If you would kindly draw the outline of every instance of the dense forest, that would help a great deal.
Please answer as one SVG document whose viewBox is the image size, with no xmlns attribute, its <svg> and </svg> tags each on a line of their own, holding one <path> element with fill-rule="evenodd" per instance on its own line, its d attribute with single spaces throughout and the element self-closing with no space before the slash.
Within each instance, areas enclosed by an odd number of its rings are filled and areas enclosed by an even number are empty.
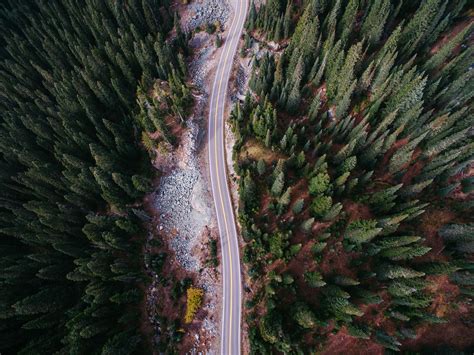
<svg viewBox="0 0 474 355">
<path fill-rule="evenodd" d="M 247 266 L 250 285 L 245 306 L 252 354 L 307 353 L 325 350 L 329 353 L 380 353 L 386 351 L 437 349 L 442 346 L 472 353 L 474 327 L 472 320 L 474 226 L 473 222 L 474 143 L 472 46 L 473 10 L 465 0 L 434 0 L 412 1 L 384 0 L 270 0 L 258 7 L 251 4 L 244 37 L 243 57 L 260 47 L 246 100 L 234 107 L 231 119 L 237 143 L 234 147 L 235 166 L 240 178 L 239 218 L 245 243 L 243 259 Z"/>
<path fill-rule="evenodd" d="M 157 144 L 174 144 L 174 138 L 168 129 L 169 117 L 181 117 L 183 109 L 191 100 L 183 79 L 187 71 L 183 60 L 187 54 L 186 39 L 169 8 L 169 0 L 128 1 L 124 0 L 53 0 L 49 1 L 5 0 L 0 5 L 0 174 L 0 353 L 5 354 L 116 354 L 143 353 L 146 345 L 140 326 L 145 286 L 148 282 L 143 269 L 144 214 L 140 200 L 150 188 L 153 171 L 148 150 Z"/>
</svg>

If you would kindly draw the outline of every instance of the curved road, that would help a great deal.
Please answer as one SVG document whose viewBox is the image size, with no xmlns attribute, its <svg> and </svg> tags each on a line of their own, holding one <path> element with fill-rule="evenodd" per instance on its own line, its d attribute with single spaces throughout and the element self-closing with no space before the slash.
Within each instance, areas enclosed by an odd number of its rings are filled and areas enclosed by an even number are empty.
<svg viewBox="0 0 474 355">
<path fill-rule="evenodd" d="M 227 100 L 227 90 L 234 57 L 243 28 L 248 6 L 248 0 L 230 0 L 234 13 L 229 29 L 222 48 L 212 88 L 209 113 L 208 128 L 208 142 L 211 185 L 216 212 L 221 244 L 222 264 L 222 276 L 223 298 L 221 328 L 221 355 L 240 355 L 241 296 L 241 273 L 238 238 L 235 221 L 233 208 L 228 186 L 225 156 L 224 127 L 225 104 Z"/>
</svg>

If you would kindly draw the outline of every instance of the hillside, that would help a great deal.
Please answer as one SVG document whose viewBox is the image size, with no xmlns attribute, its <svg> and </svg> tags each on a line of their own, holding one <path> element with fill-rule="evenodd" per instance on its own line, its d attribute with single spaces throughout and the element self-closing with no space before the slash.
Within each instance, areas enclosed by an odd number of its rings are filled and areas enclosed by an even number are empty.
<svg viewBox="0 0 474 355">
<path fill-rule="evenodd" d="M 473 169 L 472 38 L 473 22 L 467 2 L 432 0 L 409 2 L 394 1 L 318 0 L 296 1 L 270 0 L 259 6 L 252 4 L 243 43 L 242 56 L 252 55 L 256 46 L 259 50 L 246 98 L 234 108 L 231 119 L 236 143 L 233 156 L 239 179 L 239 216 L 244 242 L 243 259 L 247 266 L 249 287 L 245 304 L 251 353 L 321 353 L 381 354 L 388 349 L 395 351 L 426 351 L 443 348 L 467 351 L 474 346 L 472 318 Z"/>
<path fill-rule="evenodd" d="M 1 265 L 0 286 L 0 353 L 5 354 L 122 354 L 151 352 L 151 333 L 144 321 L 145 287 L 150 281 L 143 267 L 146 214 L 142 210 L 142 198 L 150 191 L 155 174 L 148 151 L 157 144 L 174 145 L 173 128 L 192 101 L 183 80 L 186 74 L 183 59 L 187 52 L 185 36 L 174 22 L 167 0 L 125 1 L 73 1 L 3 1 L 0 7 L 1 44 L 0 55 L 1 114 L 0 123 L 0 261 Z M 159 274 L 162 264 L 159 258 L 152 264 Z"/>
</svg>

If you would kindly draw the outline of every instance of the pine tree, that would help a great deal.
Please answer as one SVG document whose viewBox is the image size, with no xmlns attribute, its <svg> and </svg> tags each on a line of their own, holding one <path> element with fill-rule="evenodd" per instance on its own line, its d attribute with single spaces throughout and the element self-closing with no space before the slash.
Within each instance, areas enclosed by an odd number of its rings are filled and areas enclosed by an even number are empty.
<svg viewBox="0 0 474 355">
<path fill-rule="evenodd" d="M 250 173 L 251 172 L 247 170 L 241 186 L 242 191 L 241 195 L 243 200 L 245 204 L 251 206 L 255 200 L 256 198 L 257 188 L 255 183 Z"/>
<path fill-rule="evenodd" d="M 463 242 L 472 241 L 474 238 L 474 225 L 470 224 L 450 224 L 442 227 L 438 232 L 441 237 L 445 240 L 449 242 Z"/>
<path fill-rule="evenodd" d="M 391 174 L 393 174 L 399 171 L 411 160 L 414 150 L 422 140 L 427 136 L 427 132 L 411 141 L 400 149 L 394 154 L 390 160 L 388 169 Z"/>
<path fill-rule="evenodd" d="M 467 33 L 471 31 L 473 25 L 472 23 L 467 26 L 449 41 L 445 44 L 423 65 L 426 70 L 433 70 L 442 64 L 451 54 L 454 48 L 460 44 L 463 40 Z"/>
<path fill-rule="evenodd" d="M 316 317 L 306 304 L 302 304 L 295 305 L 295 309 L 293 312 L 293 317 L 297 324 L 304 328 L 311 329 L 315 327 L 317 323 L 317 321 Z"/>
<path fill-rule="evenodd" d="M 440 8 L 441 0 L 428 0 L 428 1 L 421 3 L 415 14 L 407 24 L 404 29 L 401 35 L 400 41 L 403 45 L 402 49 L 405 56 L 406 57 L 410 56 L 416 48 L 422 44 L 421 42 L 430 27 Z"/>
<path fill-rule="evenodd" d="M 281 196 L 278 201 L 278 209 L 280 213 L 278 214 L 280 214 L 284 211 L 291 201 L 291 194 L 292 188 L 290 187 L 288 187 L 284 193 Z"/>
<path fill-rule="evenodd" d="M 343 43 L 347 43 L 352 32 L 357 13 L 359 6 L 359 0 L 350 0 L 346 6 L 341 20 L 338 25 L 338 30 L 341 39 Z"/>
<path fill-rule="evenodd" d="M 310 180 L 309 185 L 309 192 L 313 195 L 318 195 L 327 192 L 330 187 L 330 178 L 327 172 L 323 172 L 318 174 Z"/>
<path fill-rule="evenodd" d="M 391 264 L 387 264 L 381 266 L 378 273 L 378 277 L 382 280 L 387 279 L 409 279 L 424 276 L 424 272 L 419 272 L 412 269 L 396 265 Z"/>
<path fill-rule="evenodd" d="M 310 218 L 306 220 L 301 224 L 301 229 L 306 233 L 310 232 L 311 229 L 314 222 L 314 218 Z"/>
<path fill-rule="evenodd" d="M 292 9 L 292 2 L 288 0 L 287 5 L 285 12 L 283 23 L 283 38 L 288 38 L 290 33 L 292 20 L 292 13 L 291 15 Z"/>
<path fill-rule="evenodd" d="M 318 95 L 315 96 L 311 104 L 308 115 L 310 121 L 314 121 L 317 117 L 321 104 L 321 97 L 319 92 Z"/>
<path fill-rule="evenodd" d="M 321 274 L 315 271 L 311 272 L 307 272 L 304 274 L 304 278 L 310 287 L 315 288 L 322 287 L 326 285 L 326 282 L 324 282 Z"/>
<path fill-rule="evenodd" d="M 263 159 L 259 159 L 257 163 L 257 170 L 259 175 L 261 176 L 265 173 L 266 169 L 266 165 L 264 160 Z"/>
<path fill-rule="evenodd" d="M 284 174 L 282 171 L 276 178 L 271 188 L 271 192 L 273 196 L 280 196 L 282 192 L 284 185 Z"/>
<path fill-rule="evenodd" d="M 321 195 L 313 199 L 311 206 L 311 210 L 314 216 L 320 218 L 324 217 L 329 211 L 331 209 L 332 205 L 332 198 L 329 196 L 323 195 Z"/>
<path fill-rule="evenodd" d="M 372 46 L 376 45 L 379 41 L 382 35 L 385 23 L 390 13 L 390 1 L 386 0 L 380 1 L 370 1 L 370 7 L 368 10 L 361 28 L 361 32 L 367 40 L 369 45 Z"/>
<path fill-rule="evenodd" d="M 252 1 L 250 5 L 249 15 L 248 15 L 246 23 L 246 28 L 248 31 L 252 31 L 255 29 L 256 23 L 257 13 L 254 1 Z"/>
<path fill-rule="evenodd" d="M 301 199 L 296 200 L 296 201 L 293 205 L 292 210 L 295 215 L 298 215 L 303 210 L 304 206 L 304 200 L 300 198 Z"/>
<path fill-rule="evenodd" d="M 323 217 L 322 216 L 323 221 L 330 221 L 335 219 L 343 209 L 343 205 L 342 204 L 338 202 L 338 203 L 332 205 L 330 209 L 325 213 Z"/>
<path fill-rule="evenodd" d="M 353 324 L 349 324 L 347 327 L 349 334 L 354 337 L 364 339 L 370 339 L 370 331 L 365 328 L 358 325 Z"/>
</svg>

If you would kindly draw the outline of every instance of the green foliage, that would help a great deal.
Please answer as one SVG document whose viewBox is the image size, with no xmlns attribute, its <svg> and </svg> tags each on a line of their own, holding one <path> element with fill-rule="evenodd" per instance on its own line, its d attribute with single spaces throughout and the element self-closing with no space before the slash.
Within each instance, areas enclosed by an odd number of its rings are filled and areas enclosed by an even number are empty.
<svg viewBox="0 0 474 355">
<path fill-rule="evenodd" d="M 260 159 L 257 163 L 257 169 L 258 173 L 260 176 L 264 174 L 266 170 L 266 165 L 264 160 L 262 159 Z"/>
<path fill-rule="evenodd" d="M 346 276 L 339 275 L 334 278 L 334 283 L 340 286 L 355 286 L 360 284 L 360 282 L 351 278 Z"/>
<path fill-rule="evenodd" d="M 271 0 L 258 8 L 251 6 L 249 23 L 253 35 L 264 41 L 279 41 L 277 50 L 268 42 L 268 50 L 256 63 L 250 84 L 251 91 L 239 110 L 238 131 L 241 145 L 256 138 L 281 157 L 271 175 L 255 164 L 242 160 L 238 162 L 244 170 L 250 166 L 259 173 L 264 210 L 245 208 L 244 225 L 251 243 L 246 254 L 254 277 L 264 281 L 268 270 L 284 268 L 295 281 L 288 285 L 273 281 L 262 286 L 264 296 L 260 302 L 279 317 L 277 331 L 269 342 L 261 334 L 253 333 L 251 350 L 263 353 L 296 353 L 325 351 L 326 332 L 315 327 L 310 311 L 318 315 L 320 324 L 330 323 L 335 332 L 345 326 L 353 336 L 377 342 L 389 350 L 398 351 L 401 339 L 413 337 L 413 326 L 444 321 L 430 314 L 433 287 L 428 287 L 428 275 L 448 275 L 461 286 L 464 294 L 471 294 L 472 275 L 468 260 L 474 248 L 468 216 L 473 206 L 468 196 L 473 186 L 469 168 L 472 158 L 472 49 L 468 39 L 473 26 L 463 18 L 472 9 L 465 1 L 428 0 L 416 2 L 397 1 L 315 0 L 296 2 Z M 438 231 L 445 247 L 434 252 L 430 249 L 434 237 L 421 223 L 431 223 L 441 208 L 441 217 L 452 222 Z M 258 328 L 261 315 L 253 310 L 250 327 Z M 365 318 L 359 304 L 381 304 L 380 308 L 368 309 Z M 370 325 L 375 316 L 382 321 Z"/>
<path fill-rule="evenodd" d="M 381 266 L 379 270 L 378 275 L 380 279 L 389 279 L 410 278 L 414 278 L 424 276 L 424 273 L 408 268 L 396 265 L 391 265 L 387 264 Z"/>
<path fill-rule="evenodd" d="M 303 232 L 308 233 L 309 233 L 315 220 L 314 218 L 310 218 L 306 220 L 301 224 L 301 228 Z"/>
<path fill-rule="evenodd" d="M 399 351 L 399 346 L 401 346 L 401 343 L 394 337 L 389 335 L 384 332 L 380 331 L 376 331 L 376 339 L 378 343 L 382 345 L 386 348 L 396 351 Z"/>
<path fill-rule="evenodd" d="M 273 255 L 274 259 L 281 259 L 284 255 L 285 248 L 288 246 L 287 235 L 281 232 L 279 232 L 272 234 L 272 235 L 269 239 L 269 250 L 272 255 Z"/>
<path fill-rule="evenodd" d="M 422 271 L 429 275 L 441 275 L 446 274 L 448 275 L 460 269 L 461 268 L 457 266 L 452 264 L 446 263 L 429 263 L 431 264 L 422 265 L 421 270 Z"/>
<path fill-rule="evenodd" d="M 216 35 L 215 44 L 216 48 L 220 48 L 221 47 L 223 42 L 222 37 L 218 34 Z"/>
<path fill-rule="evenodd" d="M 147 219 L 140 207 L 144 194 L 150 192 L 153 171 L 147 151 L 154 154 L 156 133 L 157 140 L 174 143 L 165 116 L 179 125 L 191 103 L 191 95 L 183 80 L 187 70 L 183 58 L 188 54 L 187 37 L 173 21 L 166 0 L 145 0 L 126 4 L 113 1 L 52 1 L 43 2 L 18 1 L 2 3 L 0 14 L 3 49 L 0 54 L 0 84 L 2 91 L 0 127 L 0 242 L 2 271 L 0 277 L 1 330 L 0 352 L 25 354 L 84 353 L 123 354 L 144 353 L 144 342 L 140 329 L 139 304 L 143 301 L 142 230 L 138 216 Z M 173 29 L 173 39 L 167 38 Z"/>
<path fill-rule="evenodd" d="M 427 284 L 423 279 L 413 278 L 412 279 L 398 280 L 391 282 L 388 288 L 388 292 L 393 296 L 398 297 L 405 297 L 421 291 Z"/>
<path fill-rule="evenodd" d="M 314 198 L 311 204 L 311 210 L 314 216 L 318 218 L 321 218 L 325 216 L 325 215 L 330 209 L 332 205 L 332 198 L 329 196 L 324 195 L 320 195 L 320 196 Z"/>
<path fill-rule="evenodd" d="M 383 0 L 381 1 L 371 1 L 370 6 L 368 10 L 361 28 L 361 32 L 371 46 L 377 44 L 381 37 L 384 27 L 386 21 L 389 15 L 390 11 L 390 0 Z"/>
<path fill-rule="evenodd" d="M 271 188 L 271 192 L 273 196 L 278 196 L 282 193 L 284 185 L 284 174 L 282 171 L 276 178 Z"/>
<path fill-rule="evenodd" d="M 250 208 L 255 205 L 255 204 L 257 200 L 257 188 L 255 183 L 251 175 L 250 171 L 247 171 L 243 180 L 241 180 L 240 188 L 241 194 L 241 199 L 245 206 L 246 206 Z"/>
<path fill-rule="evenodd" d="M 329 189 L 330 185 L 330 178 L 326 171 L 318 174 L 310 180 L 309 185 L 309 192 L 313 195 L 317 195 L 325 193 Z"/>
<path fill-rule="evenodd" d="M 409 246 L 407 247 L 402 247 L 390 248 L 386 249 L 380 253 L 380 255 L 387 258 L 391 260 L 405 260 L 414 258 L 420 256 L 424 255 L 432 249 L 430 247 L 416 246 Z"/>
<path fill-rule="evenodd" d="M 310 329 L 315 327 L 317 323 L 317 319 L 315 315 L 309 308 L 306 304 L 298 304 L 294 307 L 293 316 L 293 317 L 296 323 L 300 326 L 307 329 Z"/>
<path fill-rule="evenodd" d="M 304 200 L 302 199 L 297 199 L 293 205 L 292 210 L 295 215 L 297 215 L 303 210 L 304 206 Z"/>
<path fill-rule="evenodd" d="M 281 332 L 281 317 L 274 312 L 270 312 L 261 318 L 259 325 L 260 334 L 265 341 L 274 344 L 279 340 Z"/>
<path fill-rule="evenodd" d="M 339 215 L 343 208 L 343 205 L 339 202 L 335 204 L 331 206 L 331 207 L 324 215 L 322 219 L 324 220 L 322 221 L 330 221 L 336 219 L 337 216 Z"/>
<path fill-rule="evenodd" d="M 315 288 L 322 287 L 326 285 L 326 283 L 323 279 L 321 274 L 316 271 L 312 271 L 314 272 L 307 272 L 304 274 L 304 278 L 310 287 Z"/>
<path fill-rule="evenodd" d="M 348 333 L 352 336 L 358 338 L 365 339 L 369 339 L 371 334 L 370 335 L 370 330 L 367 329 L 363 326 L 358 325 L 354 324 L 350 324 L 346 327 L 348 328 Z"/>
<path fill-rule="evenodd" d="M 360 244 L 369 242 L 379 234 L 382 230 L 382 228 L 378 228 L 376 220 L 358 220 L 353 222 L 352 222 L 347 226 L 345 236 L 346 239 L 356 244 Z"/>
</svg>

